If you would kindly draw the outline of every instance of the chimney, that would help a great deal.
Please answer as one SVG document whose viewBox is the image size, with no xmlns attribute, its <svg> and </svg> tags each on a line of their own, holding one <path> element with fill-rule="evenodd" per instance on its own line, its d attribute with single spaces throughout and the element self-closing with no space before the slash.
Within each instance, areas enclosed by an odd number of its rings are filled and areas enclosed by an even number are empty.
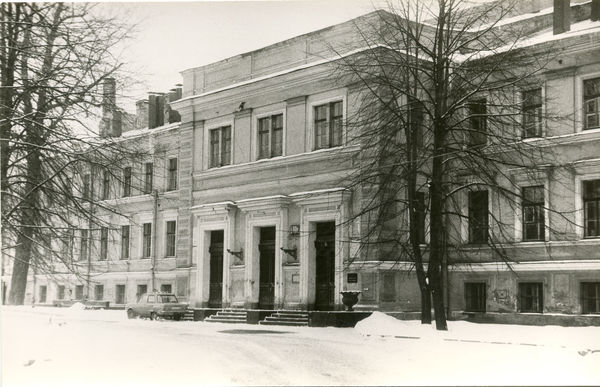
<svg viewBox="0 0 600 387">
<path fill-rule="evenodd" d="M 151 129 L 164 125 L 164 104 L 165 98 L 162 93 L 150 93 L 148 100 L 148 127 Z"/>
<path fill-rule="evenodd" d="M 591 21 L 596 21 L 600 20 L 600 0 L 592 0 L 591 9 Z"/>
<path fill-rule="evenodd" d="M 103 97 L 102 101 L 103 113 L 111 112 L 115 109 L 116 105 L 116 82 L 114 78 L 105 78 L 103 85 Z"/>
<path fill-rule="evenodd" d="M 113 113 L 112 121 L 111 130 L 109 135 L 113 137 L 120 137 L 122 133 L 122 112 L 116 109 Z"/>
<path fill-rule="evenodd" d="M 171 108 L 170 103 L 181 99 L 182 95 L 182 89 L 179 83 L 176 87 L 170 90 L 166 97 L 164 109 L 164 113 L 165 123 L 169 123 L 180 122 L 181 118 L 179 113 Z"/>
<path fill-rule="evenodd" d="M 138 100 L 136 103 L 135 129 L 140 129 L 148 127 L 149 111 L 149 105 L 148 100 L 144 99 L 142 100 Z"/>
<path fill-rule="evenodd" d="M 554 35 L 566 32 L 570 30 L 570 0 L 554 0 L 553 25 L 553 33 Z"/>
</svg>

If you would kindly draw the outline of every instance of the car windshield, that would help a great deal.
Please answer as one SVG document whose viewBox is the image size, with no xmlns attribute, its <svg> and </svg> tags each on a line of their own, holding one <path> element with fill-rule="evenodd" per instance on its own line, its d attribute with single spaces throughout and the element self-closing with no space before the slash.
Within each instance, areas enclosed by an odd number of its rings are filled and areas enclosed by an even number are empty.
<svg viewBox="0 0 600 387">
<path fill-rule="evenodd" d="M 163 296 L 159 296 L 159 298 L 160 302 L 165 303 L 176 303 L 178 302 L 176 297 L 173 295 L 161 295 Z"/>
</svg>

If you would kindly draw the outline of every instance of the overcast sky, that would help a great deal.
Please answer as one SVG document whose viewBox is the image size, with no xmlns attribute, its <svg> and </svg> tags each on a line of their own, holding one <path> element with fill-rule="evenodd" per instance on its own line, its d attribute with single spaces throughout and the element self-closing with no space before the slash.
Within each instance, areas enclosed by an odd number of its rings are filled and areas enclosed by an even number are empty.
<svg viewBox="0 0 600 387">
<path fill-rule="evenodd" d="M 280 1 L 218 1 L 131 3 L 106 3 L 102 5 L 127 21 L 138 23 L 136 39 L 129 42 L 123 57 L 132 69 L 136 69 L 136 77 L 145 82 L 146 86 L 135 90 L 121 91 L 125 94 L 133 95 L 134 99 L 144 97 L 143 91 L 166 91 L 181 81 L 180 71 L 214 62 L 241 53 L 257 49 L 297 35 L 345 21 L 375 9 L 372 0 L 324 0 Z M 125 101 L 120 101 L 128 111 L 134 110 L 133 100 Z"/>
</svg>

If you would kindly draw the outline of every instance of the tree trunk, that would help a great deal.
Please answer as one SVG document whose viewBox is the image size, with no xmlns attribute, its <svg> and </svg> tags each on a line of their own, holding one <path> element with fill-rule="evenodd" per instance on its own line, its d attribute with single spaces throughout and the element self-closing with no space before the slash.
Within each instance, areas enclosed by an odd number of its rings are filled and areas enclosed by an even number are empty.
<svg viewBox="0 0 600 387">
<path fill-rule="evenodd" d="M 32 252 L 32 244 L 31 240 L 33 228 L 27 227 L 23 228 L 17 239 L 17 246 L 15 250 L 15 258 L 13 264 L 11 280 L 11 284 L 8 303 L 14 305 L 23 305 L 24 303 L 30 259 Z"/>
<path fill-rule="evenodd" d="M 428 287 L 421 287 L 421 324 L 431 324 L 432 320 L 431 307 L 432 306 L 431 301 L 431 294 Z"/>
</svg>

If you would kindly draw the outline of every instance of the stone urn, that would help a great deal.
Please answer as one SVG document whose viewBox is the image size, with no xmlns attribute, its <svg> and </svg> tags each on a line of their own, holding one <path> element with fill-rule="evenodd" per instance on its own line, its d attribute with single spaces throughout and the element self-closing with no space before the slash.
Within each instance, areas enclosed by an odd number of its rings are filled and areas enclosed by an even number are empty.
<svg viewBox="0 0 600 387">
<path fill-rule="evenodd" d="M 341 291 L 340 293 L 342 296 L 342 303 L 347 307 L 347 311 L 353 311 L 353 307 L 358 301 L 358 295 L 362 292 L 355 290 L 347 290 L 345 291 Z"/>
</svg>

